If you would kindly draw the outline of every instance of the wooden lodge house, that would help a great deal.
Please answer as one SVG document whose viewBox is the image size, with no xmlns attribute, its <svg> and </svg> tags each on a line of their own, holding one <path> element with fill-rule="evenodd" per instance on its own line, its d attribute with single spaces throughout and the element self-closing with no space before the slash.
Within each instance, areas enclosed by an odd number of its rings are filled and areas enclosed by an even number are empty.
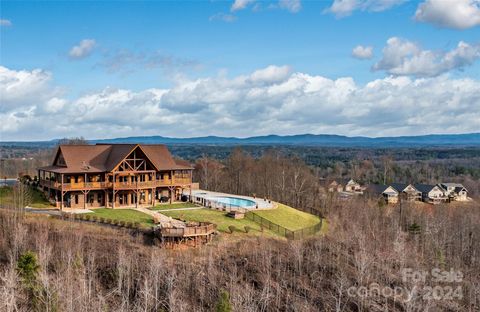
<svg viewBox="0 0 480 312">
<path fill-rule="evenodd" d="M 174 159 L 165 145 L 125 144 L 97 144 L 95 145 L 63 145 L 59 146 L 51 166 L 38 168 L 39 188 L 46 194 L 47 198 L 53 202 L 61 209 L 65 207 L 71 208 L 118 207 L 137 207 L 141 205 L 153 206 L 159 200 L 171 200 L 179 199 L 184 190 L 191 192 L 193 168 L 187 162 Z"/>
</svg>

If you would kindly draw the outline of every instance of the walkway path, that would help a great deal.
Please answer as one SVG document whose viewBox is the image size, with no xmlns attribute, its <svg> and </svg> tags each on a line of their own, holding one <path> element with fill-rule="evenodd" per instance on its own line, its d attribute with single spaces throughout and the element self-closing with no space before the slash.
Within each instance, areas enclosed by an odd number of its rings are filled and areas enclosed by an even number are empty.
<svg viewBox="0 0 480 312">
<path fill-rule="evenodd" d="M 140 207 L 135 210 L 137 210 L 144 213 L 149 215 L 159 220 L 160 220 L 160 225 L 163 227 L 168 227 L 183 228 L 187 227 L 185 223 L 179 220 L 177 220 L 152 210 L 141 207 Z"/>
</svg>

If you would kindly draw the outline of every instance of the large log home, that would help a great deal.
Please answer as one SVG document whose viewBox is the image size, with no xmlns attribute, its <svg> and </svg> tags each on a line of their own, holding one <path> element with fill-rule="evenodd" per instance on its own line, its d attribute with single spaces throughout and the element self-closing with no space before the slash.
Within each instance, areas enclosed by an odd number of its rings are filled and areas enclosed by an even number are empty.
<svg viewBox="0 0 480 312">
<path fill-rule="evenodd" d="M 51 201 L 55 202 L 58 208 L 121 207 L 137 207 L 141 205 L 155 205 L 156 201 L 163 199 L 174 200 L 179 198 L 184 190 L 190 193 L 192 185 L 192 174 L 193 168 L 186 162 L 174 159 L 165 145 L 115 144 L 99 144 L 95 145 L 63 145 L 59 146 L 51 166 L 38 168 L 39 187 Z"/>
</svg>

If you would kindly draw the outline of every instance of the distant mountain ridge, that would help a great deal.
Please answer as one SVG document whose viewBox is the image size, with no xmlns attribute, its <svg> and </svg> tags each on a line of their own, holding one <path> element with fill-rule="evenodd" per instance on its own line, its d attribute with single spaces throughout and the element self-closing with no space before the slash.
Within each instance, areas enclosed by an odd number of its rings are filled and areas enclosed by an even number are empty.
<svg viewBox="0 0 480 312">
<path fill-rule="evenodd" d="M 321 134 L 317 135 L 311 134 L 289 135 L 284 136 L 276 135 L 257 136 L 244 138 L 211 136 L 186 138 L 175 138 L 159 136 L 145 136 L 105 139 L 89 140 L 90 143 L 132 143 L 155 144 L 187 144 L 210 145 L 288 145 L 311 146 L 350 147 L 410 147 L 433 146 L 480 146 L 480 133 L 471 133 L 467 134 L 436 134 L 416 136 L 382 137 L 369 137 L 359 136 L 351 137 L 339 135 L 333 135 Z M 53 145 L 57 144 L 59 140 L 53 140 L 49 141 L 15 142 L 0 142 L 2 146 L 11 145 L 21 146 L 46 145 Z"/>
<path fill-rule="evenodd" d="M 331 135 L 319 134 L 321 135 L 307 134 L 282 136 L 278 135 L 272 135 L 243 138 L 209 136 L 205 137 L 183 138 L 171 138 L 159 136 L 139 137 L 133 137 L 99 140 L 94 140 L 91 142 L 100 143 L 133 143 L 135 142 L 147 144 L 184 144 L 243 145 L 295 145 L 318 146 L 334 146 L 345 147 L 343 146 L 368 147 L 394 146 L 403 147 L 425 145 L 431 146 L 446 145 L 463 146 L 480 145 L 480 133 L 474 133 L 470 134 L 434 135 L 390 137 L 380 137 L 374 138 L 358 136 L 352 137 L 337 135 Z"/>
</svg>

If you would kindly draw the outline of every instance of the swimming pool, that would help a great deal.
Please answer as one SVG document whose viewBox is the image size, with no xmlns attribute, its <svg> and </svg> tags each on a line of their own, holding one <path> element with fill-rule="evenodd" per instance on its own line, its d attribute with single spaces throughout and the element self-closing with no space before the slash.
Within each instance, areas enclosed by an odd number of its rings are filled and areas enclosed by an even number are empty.
<svg viewBox="0 0 480 312">
<path fill-rule="evenodd" d="M 218 196 L 214 196 L 216 197 L 207 197 L 209 198 L 207 199 L 220 204 L 223 204 L 228 207 L 232 207 L 250 208 L 254 208 L 256 207 L 256 203 L 254 201 L 242 198 L 234 197 Z"/>
</svg>

